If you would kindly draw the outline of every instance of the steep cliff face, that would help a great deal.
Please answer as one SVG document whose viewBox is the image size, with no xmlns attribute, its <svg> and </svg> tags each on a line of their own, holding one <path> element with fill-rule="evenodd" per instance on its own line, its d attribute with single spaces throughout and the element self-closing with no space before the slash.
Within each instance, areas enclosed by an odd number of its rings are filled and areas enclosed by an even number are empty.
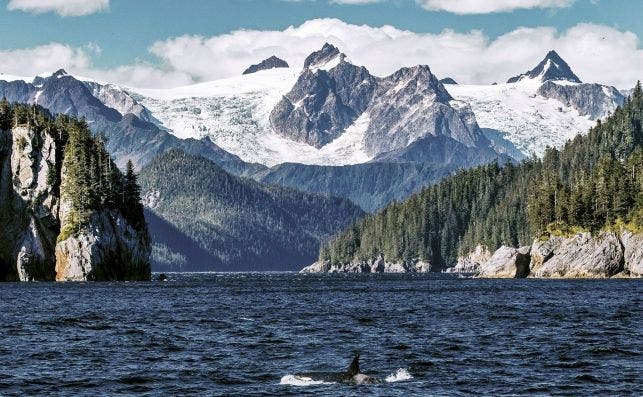
<svg viewBox="0 0 643 397">
<path fill-rule="evenodd" d="M 57 187 L 55 183 L 56 163 L 61 153 L 57 143 L 51 135 L 23 127 L 18 127 L 0 132 L 0 280 L 52 280 L 54 275 L 53 270 L 54 265 L 53 248 L 59 228 L 57 218 L 58 206 Z"/>
<path fill-rule="evenodd" d="M 87 211 L 88 219 L 62 241 L 57 242 L 68 221 L 65 206 L 61 204 L 61 186 L 69 177 L 62 167 L 69 135 L 64 128 L 73 126 L 51 121 L 41 110 L 33 107 L 16 107 L 12 109 L 5 103 L 0 103 L 0 178 L 0 280 L 7 281 L 98 280 L 149 279 L 149 237 L 144 223 L 133 226 L 119 210 L 103 211 Z M 8 129 L 6 120 L 15 120 L 10 122 Z"/>
<path fill-rule="evenodd" d="M 150 279 L 150 260 L 151 244 L 148 234 L 137 230 L 117 211 L 111 210 L 105 210 L 93 213 L 88 224 L 74 235 L 56 244 L 55 251 L 56 264 L 55 268 L 57 281 L 130 280 L 145 281 Z"/>
</svg>

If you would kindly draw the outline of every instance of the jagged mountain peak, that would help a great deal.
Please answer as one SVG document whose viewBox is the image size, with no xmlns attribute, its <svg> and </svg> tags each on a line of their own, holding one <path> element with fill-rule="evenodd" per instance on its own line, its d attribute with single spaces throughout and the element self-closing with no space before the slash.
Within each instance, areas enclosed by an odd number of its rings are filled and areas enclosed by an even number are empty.
<svg viewBox="0 0 643 397">
<path fill-rule="evenodd" d="M 51 77 L 58 78 L 65 76 L 69 75 L 68 74 L 65 70 L 61 68 L 54 73 L 53 73 Z"/>
<path fill-rule="evenodd" d="M 307 57 L 304 63 L 304 70 L 317 70 L 321 69 L 325 70 L 329 70 L 346 59 L 345 54 L 341 53 L 337 47 L 329 43 L 325 43 L 321 50 L 314 52 Z"/>
<path fill-rule="evenodd" d="M 429 65 L 418 65 L 411 67 L 403 67 L 384 80 L 396 86 L 392 89 L 396 92 L 413 90 L 424 95 L 428 95 L 434 92 L 436 101 L 444 103 L 453 99 L 444 86 L 431 71 Z"/>
<path fill-rule="evenodd" d="M 513 83 L 526 79 L 537 80 L 543 82 L 552 80 L 557 81 L 563 80 L 575 83 L 581 83 L 581 81 L 573 72 L 570 67 L 555 50 L 550 50 L 542 61 L 533 69 L 523 74 L 511 78 L 506 82 Z"/>
<path fill-rule="evenodd" d="M 288 68 L 289 64 L 285 61 L 273 55 L 257 64 L 254 64 L 247 68 L 242 74 L 245 75 L 255 73 L 263 70 L 267 70 L 277 68 Z"/>
</svg>

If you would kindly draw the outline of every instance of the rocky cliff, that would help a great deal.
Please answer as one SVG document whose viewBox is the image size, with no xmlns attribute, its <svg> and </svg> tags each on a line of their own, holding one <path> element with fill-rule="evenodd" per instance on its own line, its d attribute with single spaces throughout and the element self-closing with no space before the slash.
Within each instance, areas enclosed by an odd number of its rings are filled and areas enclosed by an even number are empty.
<svg viewBox="0 0 643 397">
<path fill-rule="evenodd" d="M 65 128 L 76 128 L 76 124 L 68 124 L 62 119 L 54 121 L 40 109 L 35 107 L 17 106 L 10 107 L 5 101 L 0 106 L 0 280 L 7 281 L 95 280 L 146 279 L 150 277 L 149 258 L 150 250 L 147 229 L 144 223 L 134 226 L 119 209 L 100 211 L 87 211 L 87 220 L 74 226 L 74 230 L 66 235 L 60 235 L 70 221 L 65 205 L 61 205 L 61 187 L 70 177 L 62 168 L 70 133 Z"/>
<path fill-rule="evenodd" d="M 616 276 L 621 277 L 643 277 L 643 235 L 624 231 L 622 233 L 606 232 L 593 236 L 589 233 L 581 233 L 568 237 L 551 236 L 548 240 L 535 240 L 531 246 L 516 248 L 504 246 L 500 248 L 486 261 L 479 261 L 468 267 L 463 264 L 469 263 L 464 260 L 450 271 L 455 272 L 475 272 L 479 277 L 494 278 L 607 278 Z M 480 258 L 479 253 L 472 253 L 468 257 Z"/>
</svg>

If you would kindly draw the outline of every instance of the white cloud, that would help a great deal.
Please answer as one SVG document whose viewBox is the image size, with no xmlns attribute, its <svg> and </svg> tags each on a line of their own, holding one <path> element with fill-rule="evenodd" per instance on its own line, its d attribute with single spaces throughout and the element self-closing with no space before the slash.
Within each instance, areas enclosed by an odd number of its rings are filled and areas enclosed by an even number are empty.
<svg viewBox="0 0 643 397">
<path fill-rule="evenodd" d="M 519 9 L 546 8 L 559 8 L 571 6 L 576 0 L 417 0 L 425 9 L 433 11 L 444 11 L 457 14 L 481 14 L 503 12 L 510 12 Z"/>
<path fill-rule="evenodd" d="M 383 0 L 329 0 L 330 3 L 339 4 L 358 5 L 371 4 L 380 2 Z"/>
<path fill-rule="evenodd" d="M 67 45 L 55 43 L 25 49 L 7 50 L 0 50 L 0 71 L 4 73 L 25 76 L 33 76 L 45 72 L 52 72 L 62 68 L 73 70 L 83 70 L 89 67 L 91 63 L 91 53 L 96 51 L 89 48 L 75 48 Z"/>
<path fill-rule="evenodd" d="M 108 9 L 109 5 L 109 0 L 10 0 L 6 8 L 11 11 L 18 10 L 37 14 L 50 12 L 54 12 L 62 16 L 84 16 Z"/>
<path fill-rule="evenodd" d="M 390 26 L 375 27 L 349 24 L 336 19 L 318 19 L 280 31 L 241 30 L 214 37 L 183 36 L 153 43 L 149 51 L 158 58 L 158 63 L 134 64 L 108 69 L 95 69 L 92 61 L 101 51 L 94 43 L 78 48 L 56 43 L 29 49 L 0 51 L 0 72 L 21 75 L 33 75 L 65 68 L 68 72 L 101 80 L 114 82 L 136 87 L 170 87 L 240 75 L 246 67 L 272 55 L 285 59 L 295 69 L 301 68 L 305 57 L 327 42 L 335 44 L 356 64 L 365 66 L 377 76 L 387 75 L 404 66 L 427 64 L 438 77 L 452 77 L 461 83 L 481 83 L 502 82 L 535 66 L 549 50 L 554 49 L 568 62 L 576 74 L 584 81 L 606 83 L 622 88 L 631 88 L 638 79 L 643 79 L 643 52 L 636 34 L 597 24 L 580 24 L 562 32 L 552 27 L 520 28 L 494 39 L 477 30 L 461 33 L 448 30 L 435 34 L 410 32 Z"/>
<path fill-rule="evenodd" d="M 390 74 L 400 67 L 427 63 L 438 76 L 450 76 L 462 82 L 477 83 L 501 82 L 534 66 L 552 49 L 557 50 L 579 76 L 586 81 L 607 83 L 625 87 L 631 86 L 635 80 L 643 78 L 643 55 L 637 36 L 630 32 L 622 32 L 607 26 L 591 24 L 579 24 L 563 32 L 551 27 L 519 28 L 492 40 L 480 31 L 462 33 L 446 30 L 438 34 L 416 33 L 389 26 L 375 27 L 348 24 L 336 19 L 318 19 L 280 31 L 242 30 L 214 37 L 183 36 L 155 43 L 150 50 L 172 70 L 185 73 L 201 81 L 237 75 L 248 66 L 272 55 L 276 55 L 286 60 L 295 68 L 300 68 L 306 56 L 321 47 L 327 41 L 336 45 L 356 64 L 364 65 L 377 75 Z M 613 67 L 616 60 L 620 66 Z"/>
</svg>

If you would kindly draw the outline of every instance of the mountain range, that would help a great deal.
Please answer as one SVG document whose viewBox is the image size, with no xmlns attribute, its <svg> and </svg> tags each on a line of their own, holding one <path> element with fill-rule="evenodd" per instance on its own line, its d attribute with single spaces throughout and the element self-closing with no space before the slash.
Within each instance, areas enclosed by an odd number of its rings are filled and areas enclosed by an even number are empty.
<svg viewBox="0 0 643 397">
<path fill-rule="evenodd" d="M 450 79 L 439 80 L 425 64 L 404 68 L 382 78 L 355 64 L 335 46 L 327 44 L 306 58 L 302 70 L 295 71 L 284 61 L 273 57 L 251 67 L 238 77 L 170 89 L 140 89 L 123 87 L 70 75 L 63 70 L 30 79 L 0 75 L 0 96 L 14 102 L 42 105 L 51 112 L 84 118 L 94 133 L 104 135 L 107 149 L 121 167 L 130 159 L 142 173 L 146 192 L 166 195 L 161 202 L 173 202 L 179 192 L 175 189 L 160 189 L 164 179 L 147 177 L 159 164 L 156 157 L 169 151 L 189 163 L 198 162 L 212 171 L 212 179 L 223 180 L 239 177 L 235 182 L 254 190 L 295 189 L 303 192 L 300 199 L 321 194 L 349 200 L 370 213 L 393 201 L 401 200 L 459 170 L 495 161 L 504 163 L 543 153 L 547 146 L 558 147 L 616 109 L 625 98 L 615 87 L 580 82 L 567 63 L 553 50 L 532 70 L 499 85 L 461 85 Z M 167 220 L 169 213 L 147 206 L 153 224 L 169 226 L 188 236 L 187 230 L 195 230 L 196 219 Z M 344 227 L 347 220 L 359 214 L 332 213 L 326 227 L 301 246 L 319 245 L 320 238 Z M 201 265 L 228 269 L 240 266 L 239 262 L 212 259 L 212 250 Z M 188 212 L 196 204 L 197 196 L 182 202 Z M 258 215 L 258 207 L 244 201 L 248 212 Z M 235 249 L 242 240 L 229 239 L 225 242 Z M 309 257 L 302 252 L 292 253 L 300 261 Z M 167 251 L 166 257 L 188 254 Z M 208 237 L 191 234 L 192 241 Z M 217 227 L 218 236 L 225 233 L 225 228 Z M 271 268 L 279 267 L 271 258 Z M 276 250 L 286 258 L 289 253 Z"/>
</svg>

